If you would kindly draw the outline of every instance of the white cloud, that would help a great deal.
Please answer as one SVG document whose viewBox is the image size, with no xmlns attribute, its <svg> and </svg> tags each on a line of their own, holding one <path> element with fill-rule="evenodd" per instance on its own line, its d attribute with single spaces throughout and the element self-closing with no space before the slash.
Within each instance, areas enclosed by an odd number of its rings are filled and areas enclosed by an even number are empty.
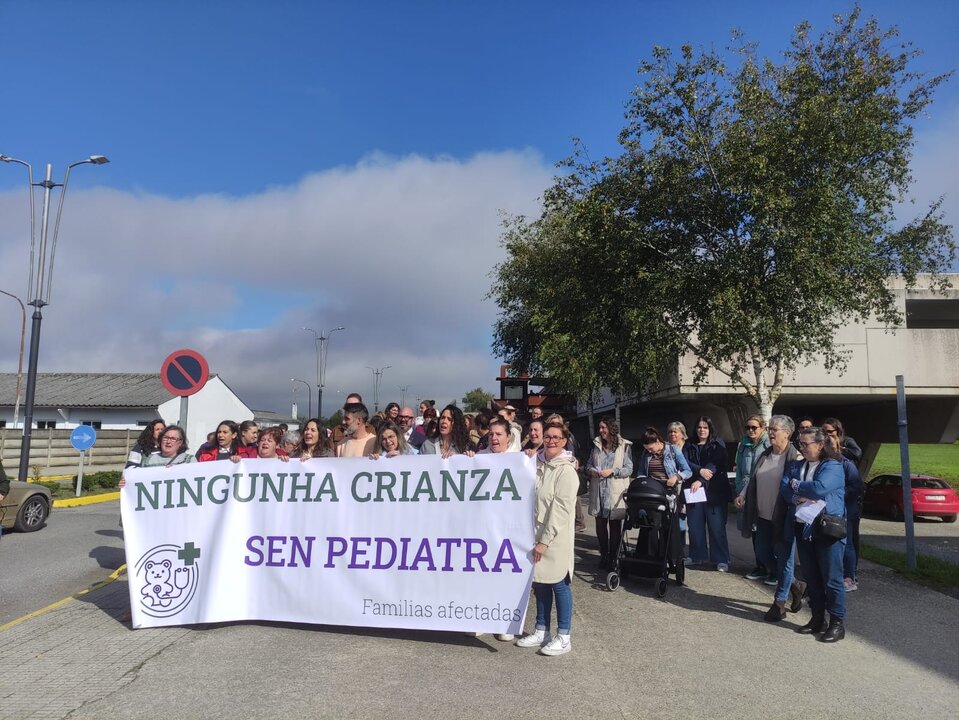
<svg viewBox="0 0 959 720">
<path fill-rule="evenodd" d="M 410 385 L 408 400 L 427 396 L 443 403 L 478 385 L 494 391 L 499 361 L 490 356 L 489 335 L 496 308 L 486 298 L 491 267 L 501 259 L 499 212 L 533 214 L 553 172 L 533 151 L 479 154 L 469 159 L 369 156 L 357 165 L 311 174 L 297 184 L 246 197 L 204 196 L 176 199 L 103 189 L 69 192 L 62 222 L 51 305 L 45 309 L 39 366 L 42 371 L 153 371 L 170 351 L 189 346 L 204 353 L 212 368 L 253 408 L 281 410 L 289 407 L 291 375 L 315 382 L 315 355 L 311 335 L 300 328 L 346 326 L 331 339 L 325 408 L 334 407 L 336 390 L 359 390 L 372 401 L 372 373 L 364 366 L 393 366 L 382 377 L 381 404 L 400 397 L 399 386 Z M 26 295 L 28 216 L 24 191 L 0 194 L 0 288 Z M 12 306 L 0 313 L 0 359 L 8 369 L 16 366 L 20 321 Z M 23 217 L 22 228 L 9 219 Z"/>
</svg>

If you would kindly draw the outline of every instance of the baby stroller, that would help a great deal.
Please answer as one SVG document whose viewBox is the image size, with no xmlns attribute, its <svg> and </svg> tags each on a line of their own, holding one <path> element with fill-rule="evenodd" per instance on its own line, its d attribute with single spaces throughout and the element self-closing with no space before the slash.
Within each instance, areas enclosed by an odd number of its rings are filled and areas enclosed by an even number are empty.
<svg viewBox="0 0 959 720">
<path fill-rule="evenodd" d="M 613 566 L 606 579 L 606 586 L 612 592 L 619 587 L 621 579 L 631 575 L 646 578 L 657 579 L 656 592 L 661 599 L 666 593 L 669 575 L 673 573 L 677 585 L 684 585 L 685 569 L 682 557 L 681 537 L 676 495 L 667 493 L 663 484 L 651 478 L 637 477 L 629 486 L 625 494 L 626 513 L 620 545 Z M 635 530 L 635 541 L 631 541 L 630 532 Z"/>
</svg>

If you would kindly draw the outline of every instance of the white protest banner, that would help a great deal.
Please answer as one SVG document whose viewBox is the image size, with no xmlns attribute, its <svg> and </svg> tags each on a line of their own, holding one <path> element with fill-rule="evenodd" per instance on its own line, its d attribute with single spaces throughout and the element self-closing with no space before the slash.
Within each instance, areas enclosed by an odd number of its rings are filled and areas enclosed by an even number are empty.
<svg viewBox="0 0 959 720">
<path fill-rule="evenodd" d="M 407 456 L 384 459 L 243 460 L 196 463 L 126 470 L 121 500 L 133 628 L 248 620 L 265 620 L 338 625 L 509 633 L 522 631 L 533 568 L 535 461 L 520 452 L 465 457 Z"/>
</svg>

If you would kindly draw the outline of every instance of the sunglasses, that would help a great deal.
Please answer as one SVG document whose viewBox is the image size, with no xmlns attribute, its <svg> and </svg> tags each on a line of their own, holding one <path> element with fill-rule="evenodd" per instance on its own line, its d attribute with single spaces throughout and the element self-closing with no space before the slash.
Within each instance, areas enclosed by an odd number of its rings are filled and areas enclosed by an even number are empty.
<svg viewBox="0 0 959 720">
<path fill-rule="evenodd" d="M 758 430 L 762 427 L 761 426 L 755 425 L 746 425 L 744 430 L 750 431 L 754 431 Z"/>
</svg>

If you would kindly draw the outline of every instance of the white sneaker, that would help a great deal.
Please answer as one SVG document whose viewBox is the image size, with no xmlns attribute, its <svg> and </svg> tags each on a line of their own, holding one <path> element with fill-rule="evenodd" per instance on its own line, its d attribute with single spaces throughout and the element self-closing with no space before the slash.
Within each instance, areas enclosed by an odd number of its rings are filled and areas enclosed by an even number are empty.
<svg viewBox="0 0 959 720">
<path fill-rule="evenodd" d="M 495 634 L 495 638 L 500 641 L 512 641 L 516 638 L 514 634 Z"/>
<path fill-rule="evenodd" d="M 564 654 L 570 652 L 571 648 L 571 640 L 569 635 L 557 635 L 547 644 L 542 647 L 539 652 L 544 655 L 551 656 L 555 656 Z"/>
<path fill-rule="evenodd" d="M 531 647 L 542 647 L 551 641 L 551 635 L 544 630 L 536 630 L 535 632 L 527 634 L 517 640 L 514 644 L 518 647 L 530 648 Z"/>
<path fill-rule="evenodd" d="M 717 566 L 717 571 L 720 572 L 728 572 L 730 566 L 726 563 L 718 563 Z"/>
</svg>

